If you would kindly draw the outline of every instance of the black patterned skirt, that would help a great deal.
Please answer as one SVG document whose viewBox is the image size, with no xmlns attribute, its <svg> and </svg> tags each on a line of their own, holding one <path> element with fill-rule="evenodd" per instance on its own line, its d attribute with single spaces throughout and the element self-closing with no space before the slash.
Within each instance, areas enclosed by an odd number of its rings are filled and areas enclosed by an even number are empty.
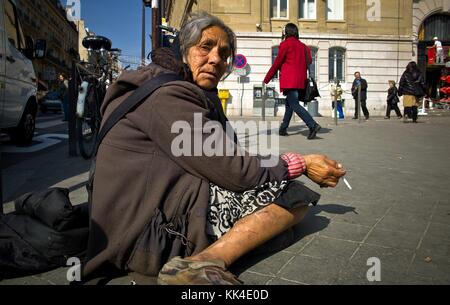
<svg viewBox="0 0 450 305">
<path fill-rule="evenodd" d="M 250 190 L 240 193 L 230 191 L 210 183 L 210 194 L 206 233 L 215 241 L 229 231 L 238 220 L 274 203 L 287 209 L 310 204 L 316 205 L 321 196 L 297 181 L 283 181 L 281 182 L 270 182 Z"/>
</svg>

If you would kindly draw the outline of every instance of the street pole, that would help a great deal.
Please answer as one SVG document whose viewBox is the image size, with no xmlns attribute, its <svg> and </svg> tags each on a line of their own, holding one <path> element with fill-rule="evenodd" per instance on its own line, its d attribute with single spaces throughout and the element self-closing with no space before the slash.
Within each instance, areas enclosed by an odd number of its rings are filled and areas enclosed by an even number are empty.
<svg viewBox="0 0 450 305">
<path fill-rule="evenodd" d="M 69 82 L 68 95 L 68 101 L 69 119 L 68 123 L 69 131 L 69 157 L 73 157 L 77 156 L 76 133 L 76 117 L 75 112 L 76 114 L 77 94 L 77 77 L 76 64 L 74 60 L 72 60 L 72 65 L 71 78 Z"/>
<path fill-rule="evenodd" d="M 262 90 L 263 91 L 262 94 L 262 120 L 265 121 L 265 114 L 266 98 L 267 97 L 266 94 L 267 92 L 265 83 L 263 83 Z"/>
<path fill-rule="evenodd" d="M 1 150 L 0 153 L 0 215 L 2 215 L 4 214 L 3 207 L 3 192 L 2 175 L 2 167 Z M 1 147 L 1 142 L 0 145 Z"/>
<path fill-rule="evenodd" d="M 357 108 L 358 112 L 358 122 L 361 123 L 361 84 L 359 84 L 358 87 L 358 106 L 357 104 L 358 110 Z"/>
<path fill-rule="evenodd" d="M 145 25 L 146 21 L 145 14 L 145 9 L 146 7 L 144 2 L 142 2 L 142 37 L 141 56 L 141 66 L 143 66 L 145 65 L 146 47 L 145 49 L 146 36 Z"/>
<path fill-rule="evenodd" d="M 334 116 L 335 123 L 336 127 L 338 125 L 337 108 L 338 105 L 336 104 L 338 103 L 337 96 L 337 85 L 336 88 L 335 94 L 333 100 L 334 98 L 334 110 L 333 108 Z"/>
</svg>

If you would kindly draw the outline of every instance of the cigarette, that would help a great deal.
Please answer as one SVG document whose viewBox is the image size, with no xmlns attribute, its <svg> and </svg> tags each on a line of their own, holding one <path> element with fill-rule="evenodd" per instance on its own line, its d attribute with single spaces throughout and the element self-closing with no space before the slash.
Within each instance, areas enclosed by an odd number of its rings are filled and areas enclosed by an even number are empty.
<svg viewBox="0 0 450 305">
<path fill-rule="evenodd" d="M 349 183 L 346 179 L 347 178 L 343 178 L 343 180 L 346 185 L 349 189 L 350 190 L 352 190 L 352 188 Z"/>
</svg>

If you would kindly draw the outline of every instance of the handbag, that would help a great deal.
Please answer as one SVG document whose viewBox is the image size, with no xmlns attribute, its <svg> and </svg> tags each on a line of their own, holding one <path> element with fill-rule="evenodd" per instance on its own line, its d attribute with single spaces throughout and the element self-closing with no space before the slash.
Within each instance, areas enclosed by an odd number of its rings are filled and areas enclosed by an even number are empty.
<svg viewBox="0 0 450 305">
<path fill-rule="evenodd" d="M 305 87 L 305 94 L 303 98 L 303 102 L 306 103 L 310 102 L 316 98 L 321 97 L 318 89 L 317 86 L 316 82 L 313 77 L 311 77 L 310 69 L 308 63 L 307 66 L 307 70 L 308 76 L 306 80 Z M 305 57 L 307 61 L 307 55 L 306 46 L 305 48 Z"/>
</svg>

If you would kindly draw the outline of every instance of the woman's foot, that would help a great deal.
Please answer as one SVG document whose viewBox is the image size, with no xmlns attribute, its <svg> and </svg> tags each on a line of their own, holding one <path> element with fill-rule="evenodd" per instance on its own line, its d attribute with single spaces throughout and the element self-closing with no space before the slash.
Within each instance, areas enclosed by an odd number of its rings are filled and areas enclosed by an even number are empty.
<svg viewBox="0 0 450 305">
<path fill-rule="evenodd" d="M 310 128 L 310 132 L 307 138 L 310 140 L 314 139 L 315 137 L 316 139 L 316 134 L 321 130 L 321 126 L 320 125 L 316 123 L 315 127 L 311 129 Z"/>
<path fill-rule="evenodd" d="M 159 274 L 157 281 L 159 285 L 239 285 L 243 284 L 237 277 L 225 269 L 225 262 L 218 260 L 213 260 L 197 261 L 186 259 L 179 257 L 174 257 L 164 265 Z"/>
<path fill-rule="evenodd" d="M 387 116 L 385 117 L 383 118 L 385 119 L 389 119 L 391 118 Z"/>
<path fill-rule="evenodd" d="M 402 119 L 404 117 L 402 116 L 398 116 L 398 119 Z"/>
</svg>

